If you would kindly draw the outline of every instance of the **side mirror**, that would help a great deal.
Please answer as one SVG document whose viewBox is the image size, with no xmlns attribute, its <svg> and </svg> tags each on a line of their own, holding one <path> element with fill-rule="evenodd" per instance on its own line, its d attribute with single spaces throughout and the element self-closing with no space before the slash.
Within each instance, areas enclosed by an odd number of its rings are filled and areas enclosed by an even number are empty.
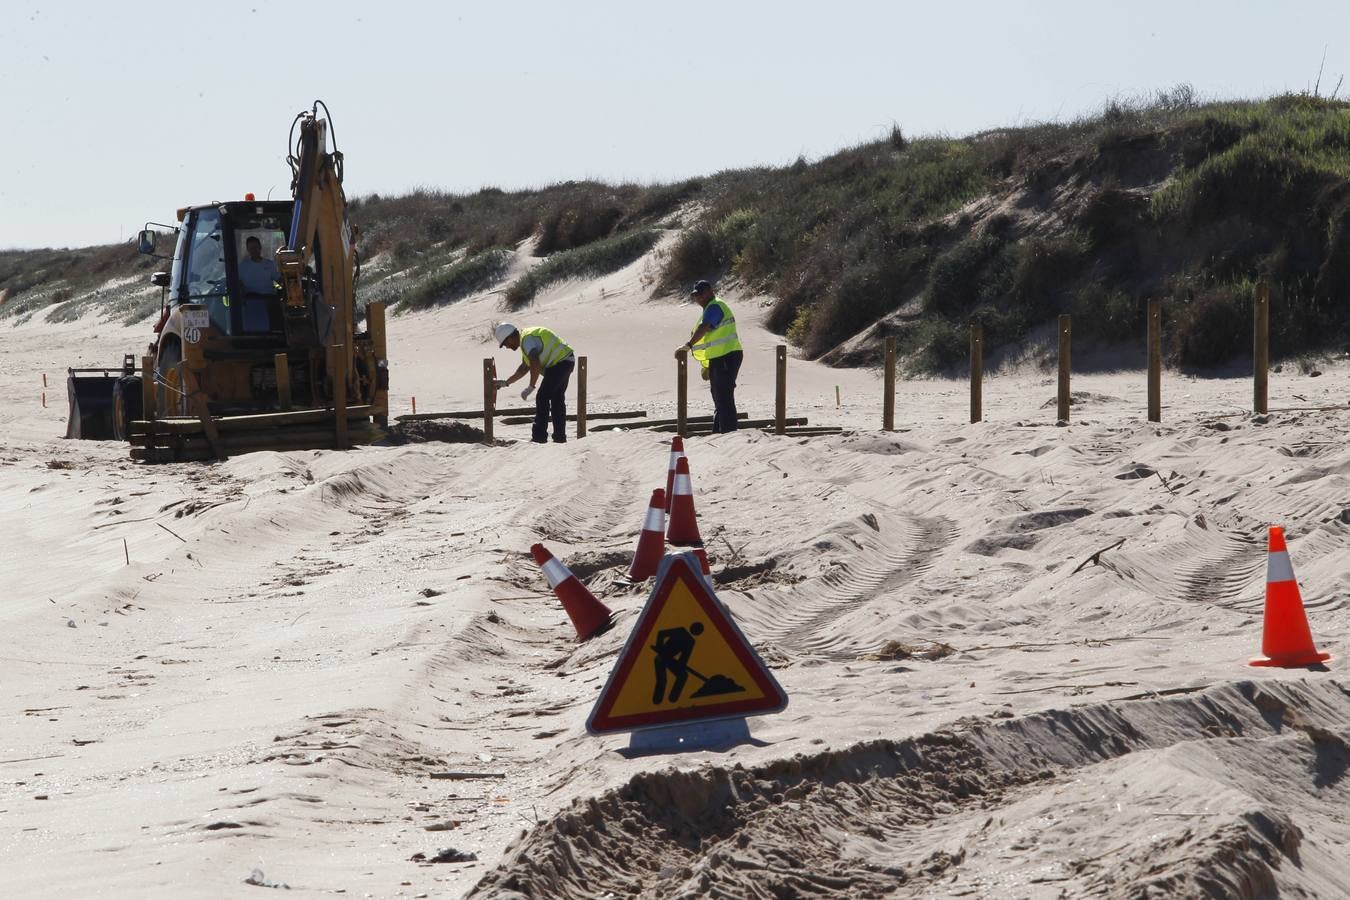
<svg viewBox="0 0 1350 900">
<path fill-rule="evenodd" d="M 170 284 L 170 275 L 166 272 L 161 271 L 153 273 L 151 280 L 152 285 L 163 288 Z"/>
<path fill-rule="evenodd" d="M 147 229 L 139 232 L 137 245 L 138 253 L 143 254 L 150 255 L 154 254 L 156 243 L 156 234 L 151 230 Z"/>
</svg>

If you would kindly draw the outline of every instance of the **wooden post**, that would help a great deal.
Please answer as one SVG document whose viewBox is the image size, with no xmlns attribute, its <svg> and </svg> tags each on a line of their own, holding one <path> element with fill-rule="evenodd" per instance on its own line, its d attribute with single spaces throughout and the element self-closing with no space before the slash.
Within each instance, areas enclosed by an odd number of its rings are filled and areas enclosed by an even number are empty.
<svg viewBox="0 0 1350 900">
<path fill-rule="evenodd" d="M 210 413 L 205 392 L 201 390 L 196 370 L 184 366 L 182 388 L 188 394 L 188 408 L 190 413 L 198 418 L 211 449 L 213 456 L 220 461 L 228 460 L 228 454 L 221 439 L 215 422 Z"/>
<path fill-rule="evenodd" d="M 892 336 L 887 336 L 884 341 L 883 405 L 883 431 L 894 431 L 895 382 L 896 356 L 896 338 Z"/>
<path fill-rule="evenodd" d="M 289 360 L 288 353 L 275 353 L 274 361 L 279 408 L 283 411 L 289 411 L 292 407 L 291 388 L 289 378 Z"/>
<path fill-rule="evenodd" d="M 977 423 L 982 421 L 982 379 L 983 371 L 982 352 L 983 338 L 982 325 L 978 323 L 971 323 L 969 340 L 970 352 L 969 376 L 970 380 L 970 423 Z"/>
<path fill-rule="evenodd" d="M 331 358 L 334 362 L 334 368 L 330 370 L 333 381 L 335 420 L 336 449 L 343 450 L 349 448 L 348 433 L 347 386 L 347 365 L 349 349 L 346 344 L 337 344 L 332 349 Z"/>
<path fill-rule="evenodd" d="M 385 304 L 380 302 L 371 302 L 366 305 L 367 328 L 371 339 L 374 356 L 374 366 L 371 373 L 374 385 L 372 402 L 379 410 L 374 416 L 375 423 L 382 428 L 388 427 L 387 350 L 386 312 Z M 386 372 L 386 377 L 381 379 L 380 371 Z M 380 387 L 382 380 L 387 386 Z"/>
<path fill-rule="evenodd" d="M 1253 304 L 1254 316 L 1254 398 L 1253 409 L 1255 414 L 1267 414 L 1269 410 L 1268 403 L 1269 329 L 1269 287 L 1263 282 L 1258 285 Z"/>
<path fill-rule="evenodd" d="M 1148 302 L 1147 318 L 1148 368 L 1147 401 L 1149 422 L 1161 422 L 1161 300 L 1151 298 Z"/>
<path fill-rule="evenodd" d="M 142 394 L 142 406 L 143 418 L 147 421 L 153 422 L 157 416 L 157 395 L 154 377 L 154 356 L 147 355 L 142 357 L 141 362 Z"/>
<path fill-rule="evenodd" d="M 687 350 L 681 349 L 677 356 L 677 410 L 676 414 L 677 434 L 684 438 L 687 431 L 687 363 L 688 355 Z"/>
<path fill-rule="evenodd" d="M 577 439 L 585 438 L 587 429 L 587 412 L 586 408 L 587 396 L 587 357 L 582 356 L 577 359 Z"/>
<path fill-rule="evenodd" d="M 142 398 L 142 407 L 143 417 L 148 423 L 147 448 L 152 457 L 156 443 L 156 422 L 158 414 L 157 401 L 158 394 L 154 378 L 154 356 L 146 355 L 141 358 Z"/>
<path fill-rule="evenodd" d="M 780 435 L 785 434 L 787 378 L 787 346 L 781 344 L 776 346 L 776 386 L 775 409 L 775 434 Z"/>
<path fill-rule="evenodd" d="M 493 358 L 485 358 L 483 362 L 484 406 L 484 443 L 493 444 L 493 426 L 495 411 L 496 390 L 493 383 L 496 379 L 495 364 Z"/>
<path fill-rule="evenodd" d="M 1058 321 L 1059 335 L 1058 368 L 1058 398 L 1057 421 L 1069 422 L 1070 417 L 1070 403 L 1071 399 L 1070 386 L 1071 356 L 1071 315 L 1061 314 Z"/>
</svg>

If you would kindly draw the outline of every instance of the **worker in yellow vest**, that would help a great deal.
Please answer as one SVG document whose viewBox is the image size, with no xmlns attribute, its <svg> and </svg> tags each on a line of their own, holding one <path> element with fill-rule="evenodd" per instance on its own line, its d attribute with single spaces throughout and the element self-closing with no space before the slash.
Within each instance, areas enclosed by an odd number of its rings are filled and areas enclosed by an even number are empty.
<svg viewBox="0 0 1350 900">
<path fill-rule="evenodd" d="M 738 430 L 737 413 L 734 396 L 738 374 L 743 360 L 743 350 L 737 334 L 734 315 L 724 301 L 717 297 L 708 281 L 700 280 L 694 286 L 690 296 L 702 307 L 703 312 L 689 340 L 676 351 L 677 358 L 681 352 L 689 351 L 704 368 L 714 405 L 713 434 Z"/>
<path fill-rule="evenodd" d="M 504 322 L 495 326 L 494 333 L 500 347 L 521 351 L 522 363 L 508 379 L 499 379 L 494 383 L 497 388 L 505 387 L 529 374 L 529 385 L 521 391 L 521 398 L 527 402 L 538 386 L 532 441 L 545 444 L 548 437 L 548 426 L 552 422 L 552 441 L 559 443 L 566 442 L 565 392 L 575 365 L 575 357 L 571 348 L 549 329 L 538 326 L 519 329 L 513 324 Z"/>
</svg>

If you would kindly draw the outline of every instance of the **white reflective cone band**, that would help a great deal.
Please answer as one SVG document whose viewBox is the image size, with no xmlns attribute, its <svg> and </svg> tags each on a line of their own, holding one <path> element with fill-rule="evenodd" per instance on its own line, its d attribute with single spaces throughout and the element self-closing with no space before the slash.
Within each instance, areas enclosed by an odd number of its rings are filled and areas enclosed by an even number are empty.
<svg viewBox="0 0 1350 900">
<path fill-rule="evenodd" d="M 646 514 L 643 526 L 644 531 L 664 532 L 665 528 L 665 521 L 664 508 L 661 506 L 649 507 Z"/>
<path fill-rule="evenodd" d="M 1267 584 L 1296 580 L 1290 558 L 1287 551 L 1279 551 L 1268 553 L 1268 563 Z"/>
<path fill-rule="evenodd" d="M 674 480 L 673 493 L 676 495 L 692 495 L 692 489 L 690 477 L 686 474 L 677 474 Z"/>
<path fill-rule="evenodd" d="M 672 451 L 670 456 L 668 468 L 671 472 L 675 470 L 679 459 L 684 457 L 685 453 L 678 451 Z"/>
<path fill-rule="evenodd" d="M 560 562 L 555 558 L 551 558 L 544 563 L 542 568 L 551 588 L 555 588 L 564 581 L 571 577 L 570 571 Z"/>
</svg>

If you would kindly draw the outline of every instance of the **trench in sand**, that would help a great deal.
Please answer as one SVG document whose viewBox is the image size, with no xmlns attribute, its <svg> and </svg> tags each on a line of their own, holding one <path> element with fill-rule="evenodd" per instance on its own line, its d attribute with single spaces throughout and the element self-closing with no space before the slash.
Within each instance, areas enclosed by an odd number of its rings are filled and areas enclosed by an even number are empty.
<svg viewBox="0 0 1350 900">
<path fill-rule="evenodd" d="M 880 740 L 758 765 L 647 772 L 596 798 L 579 801 L 522 837 L 499 867 L 481 880 L 471 896 L 514 897 L 646 895 L 674 897 L 1096 895 L 1261 897 L 1281 885 L 1319 892 L 1344 881 L 1342 845 L 1350 836 L 1346 816 L 1350 691 L 1334 682 L 1230 683 L 1212 688 L 1045 712 L 1007 721 L 963 720 L 944 730 L 901 741 Z"/>
</svg>

